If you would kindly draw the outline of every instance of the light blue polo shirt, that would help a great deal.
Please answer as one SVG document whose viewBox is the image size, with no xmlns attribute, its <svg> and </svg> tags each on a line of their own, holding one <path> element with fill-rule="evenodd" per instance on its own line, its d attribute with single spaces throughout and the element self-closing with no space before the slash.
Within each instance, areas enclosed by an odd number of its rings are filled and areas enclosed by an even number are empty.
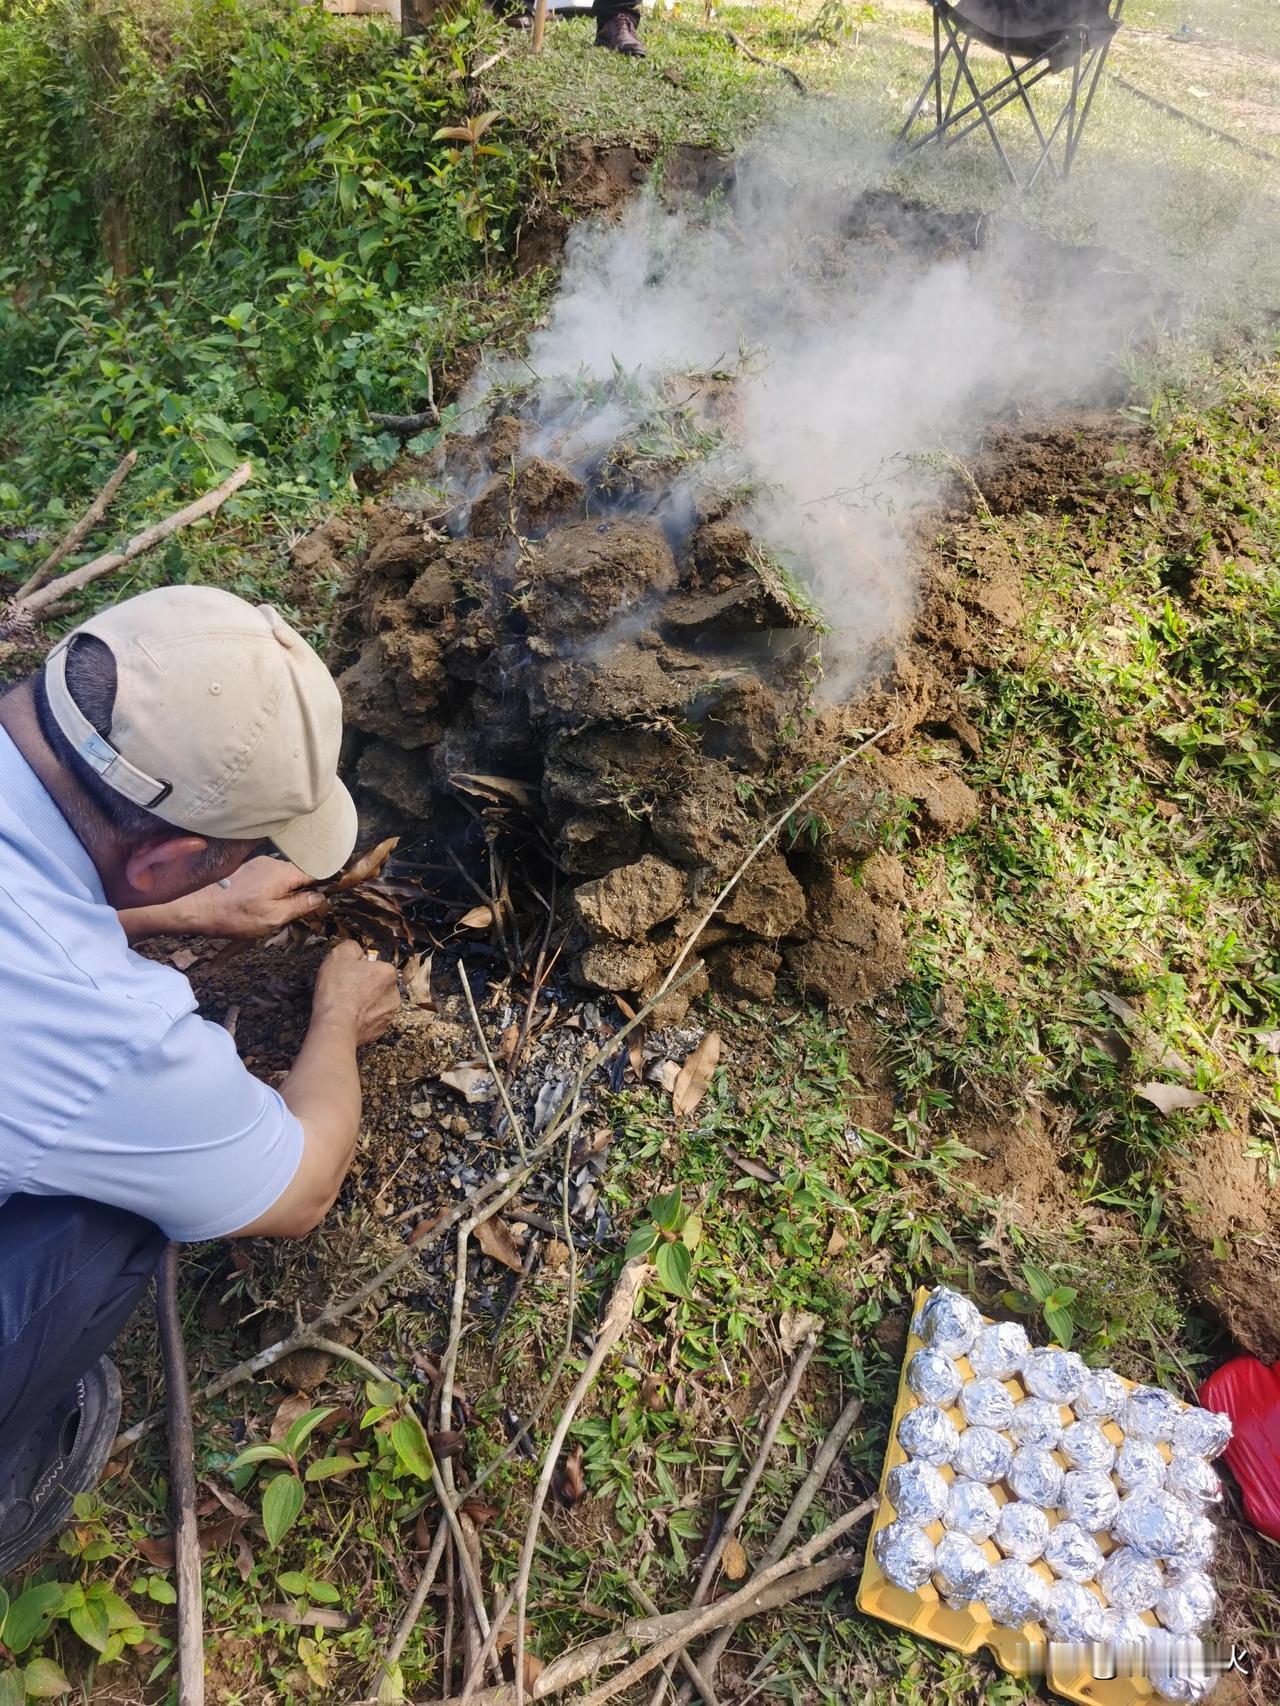
<svg viewBox="0 0 1280 1706">
<path fill-rule="evenodd" d="M 171 1238 L 190 1242 L 228 1234 L 254 1221 L 280 1197 L 298 1169 L 304 1132 L 279 1095 L 244 1069 L 227 1030 L 200 1018 L 188 979 L 133 952 L 86 851 L 6 732 L 0 727 L 0 1056 L 4 1061 L 0 1108 L 0 1205 L 13 1194 L 77 1195 L 134 1211 L 159 1225 Z"/>
</svg>

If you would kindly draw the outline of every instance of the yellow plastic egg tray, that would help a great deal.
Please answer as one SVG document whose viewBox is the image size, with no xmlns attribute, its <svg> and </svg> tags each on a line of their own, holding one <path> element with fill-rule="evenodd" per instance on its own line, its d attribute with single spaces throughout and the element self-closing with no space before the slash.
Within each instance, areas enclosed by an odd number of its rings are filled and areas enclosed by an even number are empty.
<svg viewBox="0 0 1280 1706">
<path fill-rule="evenodd" d="M 1158 1701 L 1160 1697 L 1144 1676 L 1095 1677 L 1087 1655 L 1051 1642 L 1038 1622 L 1013 1630 L 995 1624 L 980 1601 L 960 1610 L 949 1609 L 931 1582 L 914 1592 L 894 1587 L 883 1575 L 872 1552 L 876 1534 L 897 1516 L 884 1493 L 890 1471 L 908 1458 L 897 1437 L 899 1421 L 920 1402 L 907 1384 L 906 1368 L 923 1341 L 910 1330 L 880 1483 L 881 1503 L 870 1535 L 857 1600 L 860 1611 L 968 1655 L 985 1648 L 1002 1670 L 1017 1675 L 1028 1675 L 1033 1655 L 1039 1656 L 1039 1667 L 1054 1693 L 1087 1706 L 1132 1706 L 1136 1702 Z M 1017 1402 L 1029 1395 L 1019 1378 L 1003 1382 Z M 1104 1431 L 1117 1446 L 1125 1437 L 1117 1423 L 1104 1423 Z M 998 1503 L 1010 1502 L 1011 1494 L 999 1483 L 990 1489 Z M 958 1405 L 947 1412 L 959 1431 L 967 1426 Z M 913 1322 L 930 1289 L 919 1288 L 911 1314 Z M 1105 1554 L 1115 1546 L 1109 1535 L 1099 1533 L 1095 1537 Z M 966 1382 L 973 1374 L 967 1358 L 958 1358 L 957 1365 Z M 936 1542 L 942 1538 L 943 1526 L 939 1521 L 924 1531 Z M 993 1563 L 1002 1557 L 992 1540 L 982 1547 Z M 1054 1579 L 1046 1563 L 1032 1566 L 1048 1583 Z M 955 1479 L 950 1466 L 940 1470 L 946 1480 Z M 1152 1613 L 1144 1620 L 1158 1628 Z M 1051 1524 L 1057 1521 L 1056 1513 L 1049 1511 Z"/>
</svg>

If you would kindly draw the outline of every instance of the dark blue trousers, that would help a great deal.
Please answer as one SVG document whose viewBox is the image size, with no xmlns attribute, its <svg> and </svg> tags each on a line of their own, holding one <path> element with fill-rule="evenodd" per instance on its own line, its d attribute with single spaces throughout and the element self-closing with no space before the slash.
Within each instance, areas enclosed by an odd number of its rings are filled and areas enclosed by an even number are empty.
<svg viewBox="0 0 1280 1706">
<path fill-rule="evenodd" d="M 167 1240 L 157 1227 L 131 1213 L 79 1198 L 16 1196 L 0 1207 L 0 1464 L 109 1348 L 145 1292 Z"/>
</svg>

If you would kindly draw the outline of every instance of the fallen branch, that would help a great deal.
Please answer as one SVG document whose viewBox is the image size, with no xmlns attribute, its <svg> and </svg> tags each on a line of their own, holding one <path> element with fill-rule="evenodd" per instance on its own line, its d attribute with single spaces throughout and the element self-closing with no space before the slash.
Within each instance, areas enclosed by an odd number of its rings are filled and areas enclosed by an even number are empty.
<svg viewBox="0 0 1280 1706">
<path fill-rule="evenodd" d="M 8 613 L 9 618 L 33 617 L 57 601 L 123 566 L 180 530 L 217 511 L 228 498 L 252 477 L 252 464 L 246 461 L 220 484 L 189 505 L 132 537 L 121 550 L 98 557 L 89 563 L 59 576 L 25 597 L 14 600 Z"/>
<path fill-rule="evenodd" d="M 15 601 L 21 601 L 46 583 L 60 563 L 79 549 L 105 514 L 121 485 L 137 461 L 137 452 L 131 450 L 123 457 L 85 513 L 73 526 L 54 549 L 13 596 Z"/>
<path fill-rule="evenodd" d="M 379 1662 L 379 1670 L 388 1675 L 398 1662 L 409 1638 L 416 1626 L 435 1580 L 449 1534 L 449 1524 L 442 1517 L 421 1575 L 392 1638 Z"/>
<path fill-rule="evenodd" d="M 712 1683 L 685 1649 L 681 1650 L 676 1660 L 685 1670 L 691 1692 L 696 1689 L 706 1706 L 720 1706 Z M 631 1579 L 628 1584 L 630 1592 L 648 1616 L 657 1617 L 661 1615 L 656 1604 L 639 1583 Z M 666 1674 L 664 1670 L 664 1689 Z"/>
<path fill-rule="evenodd" d="M 439 423 L 439 413 L 432 405 L 426 410 L 413 414 L 401 415 L 370 412 L 368 418 L 371 424 L 380 429 L 402 437 L 413 436 Z"/>
<path fill-rule="evenodd" d="M 724 33 L 731 44 L 750 61 L 760 66 L 780 72 L 803 97 L 810 93 L 802 79 L 790 68 L 780 62 L 763 57 L 754 52 L 733 29 L 726 29 Z"/>
<path fill-rule="evenodd" d="M 177 1583 L 178 1663 L 178 1706 L 203 1706 L 205 1690 L 201 1556 L 196 1501 L 192 1408 L 177 1297 L 178 1246 L 171 1242 L 166 1246 L 157 1275 L 156 1304 L 165 1378 L 169 1439 L 170 1481 L 175 1520 L 174 1540 Z"/>
</svg>

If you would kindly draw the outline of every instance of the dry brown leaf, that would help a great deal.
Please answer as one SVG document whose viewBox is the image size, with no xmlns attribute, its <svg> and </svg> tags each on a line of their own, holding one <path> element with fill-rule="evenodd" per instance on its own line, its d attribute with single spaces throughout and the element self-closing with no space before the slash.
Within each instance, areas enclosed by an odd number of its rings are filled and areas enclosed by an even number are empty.
<svg viewBox="0 0 1280 1706">
<path fill-rule="evenodd" d="M 440 1082 L 463 1095 L 468 1104 L 482 1103 L 494 1100 L 498 1092 L 492 1077 L 486 1067 L 471 1065 L 459 1065 L 440 1074 Z"/>
<path fill-rule="evenodd" d="M 444 1430 L 428 1433 L 428 1441 L 433 1454 L 439 1462 L 458 1455 L 465 1449 L 467 1436 L 463 1430 Z"/>
<path fill-rule="evenodd" d="M 804 1341 L 818 1332 L 823 1324 L 821 1317 L 811 1312 L 790 1308 L 782 1313 L 779 1320 L 779 1335 L 781 1346 L 785 1354 L 792 1355 Z"/>
<path fill-rule="evenodd" d="M 409 1245 L 414 1244 L 424 1237 L 438 1225 L 448 1211 L 442 1211 L 436 1215 L 420 1222 L 413 1230 L 408 1240 Z"/>
<path fill-rule="evenodd" d="M 537 802 L 536 794 L 529 784 L 510 778 L 487 774 L 453 773 L 449 777 L 450 785 L 478 798 L 512 803 L 528 811 L 533 810 Z"/>
<path fill-rule="evenodd" d="M 721 1556 L 721 1568 L 724 1576 L 729 1580 L 735 1582 L 743 1580 L 747 1574 L 748 1566 L 747 1554 L 737 1538 L 731 1536 L 725 1544 Z"/>
<path fill-rule="evenodd" d="M 556 1472 L 555 1489 L 557 1498 L 566 1505 L 576 1504 L 585 1494 L 585 1481 L 583 1469 L 583 1446 L 578 1444 L 563 1456 Z"/>
<path fill-rule="evenodd" d="M 230 1491 L 221 1487 L 213 1479 L 204 1479 L 201 1484 L 207 1488 L 213 1499 L 231 1514 L 247 1521 L 252 1519 L 255 1514 L 252 1508 Z"/>
<path fill-rule="evenodd" d="M 727 1145 L 725 1151 L 728 1158 L 737 1169 L 760 1182 L 771 1185 L 779 1183 L 782 1176 L 778 1171 L 767 1164 L 743 1155 L 732 1145 Z"/>
<path fill-rule="evenodd" d="M 523 1677 L 524 1687 L 526 1691 L 530 1689 L 535 1681 L 546 1667 L 545 1661 L 531 1653 L 525 1652 L 523 1660 Z"/>
<path fill-rule="evenodd" d="M 487 905 L 480 905 L 471 909 L 460 918 L 457 923 L 457 929 L 486 929 L 492 926 L 494 919 L 493 909 Z"/>
<path fill-rule="evenodd" d="M 1265 1050 L 1274 1055 L 1280 1055 L 1280 1029 L 1273 1030 L 1262 1030 L 1254 1033 L 1254 1041 Z"/>
<path fill-rule="evenodd" d="M 496 1519 L 500 1512 L 499 1508 L 478 1498 L 465 1499 L 460 1508 L 461 1514 L 465 1514 L 477 1528 L 483 1528 Z"/>
<path fill-rule="evenodd" d="M 399 837 L 390 837 L 368 852 L 359 856 L 333 881 L 322 886 L 327 893 L 335 894 L 348 892 L 378 875 L 398 844 Z"/>
<path fill-rule="evenodd" d="M 848 1246 L 850 1240 L 838 1229 L 833 1229 L 828 1242 L 825 1253 L 828 1258 L 838 1257 Z"/>
<path fill-rule="evenodd" d="M 272 1423 L 269 1435 L 270 1444 L 281 1444 L 292 1424 L 314 1406 L 310 1396 L 304 1392 L 299 1392 L 285 1398 L 277 1408 Z"/>
<path fill-rule="evenodd" d="M 649 1080 L 657 1084 L 668 1093 L 673 1093 L 680 1077 L 681 1069 L 675 1061 L 663 1060 L 652 1065 L 646 1075 Z"/>
<path fill-rule="evenodd" d="M 662 1410 L 665 1406 L 665 1383 L 662 1377 L 655 1373 L 649 1373 L 642 1381 L 639 1395 L 642 1404 L 651 1411 Z"/>
<path fill-rule="evenodd" d="M 558 1239 L 552 1239 L 547 1245 L 543 1260 L 543 1267 L 554 1272 L 566 1266 L 569 1256 L 569 1250 L 567 1245 Z"/>
<path fill-rule="evenodd" d="M 201 1553 L 206 1554 L 227 1544 L 238 1543 L 244 1524 L 242 1518 L 228 1516 L 217 1522 L 201 1526 L 199 1530 L 199 1545 Z M 138 1551 L 157 1569 L 169 1569 L 175 1566 L 175 1541 L 172 1532 L 160 1536 L 143 1538 L 136 1543 Z"/>
<path fill-rule="evenodd" d="M 1179 1085 L 1150 1082 L 1137 1087 L 1135 1094 L 1153 1105 L 1163 1114 L 1194 1109 L 1204 1104 L 1208 1099 L 1206 1095 Z"/>
<path fill-rule="evenodd" d="M 505 1064 L 509 1064 L 514 1056 L 520 1033 L 520 1025 L 514 1022 L 505 1028 L 501 1035 L 496 1055 L 497 1059 Z"/>
<path fill-rule="evenodd" d="M 693 1113 L 707 1092 L 721 1054 L 721 1040 L 717 1032 L 708 1032 L 685 1062 L 679 1073 L 672 1094 L 673 1113 L 679 1118 L 687 1117 Z"/>
<path fill-rule="evenodd" d="M 169 956 L 169 963 L 180 971 L 184 971 L 197 962 L 200 955 L 194 950 L 188 947 L 181 947 Z"/>
<path fill-rule="evenodd" d="M 411 1007 L 433 1011 L 437 1010 L 431 986 L 432 954 L 413 955 L 406 961 L 401 974 L 402 985 L 405 998 Z"/>
<path fill-rule="evenodd" d="M 475 1235 L 483 1254 L 518 1272 L 523 1272 L 523 1259 L 509 1228 L 496 1214 L 481 1222 L 476 1228 Z"/>
</svg>

